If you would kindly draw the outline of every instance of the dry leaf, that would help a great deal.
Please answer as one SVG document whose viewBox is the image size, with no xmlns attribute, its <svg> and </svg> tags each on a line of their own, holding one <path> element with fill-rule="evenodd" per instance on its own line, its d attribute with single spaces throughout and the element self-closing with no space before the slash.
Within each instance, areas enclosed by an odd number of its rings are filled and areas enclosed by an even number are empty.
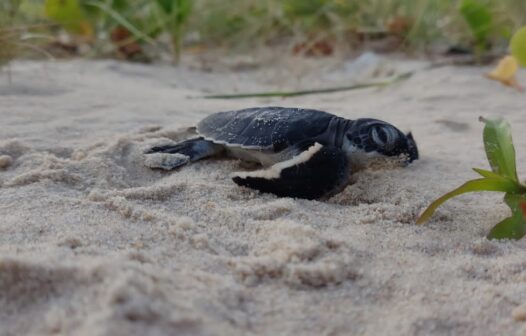
<svg viewBox="0 0 526 336">
<path fill-rule="evenodd" d="M 325 56 L 329 56 L 334 53 L 334 49 L 332 45 L 329 41 L 325 40 L 319 40 L 314 42 L 305 42 L 297 44 L 293 47 L 293 54 L 296 55 L 301 54 L 307 56 L 312 56 L 316 57 Z"/>
<path fill-rule="evenodd" d="M 514 56 L 508 55 L 501 59 L 494 70 L 486 74 L 487 78 L 498 81 L 507 86 L 512 87 L 520 91 L 524 90 L 519 84 L 516 78 L 516 74 L 519 68 L 518 63 Z"/>
<path fill-rule="evenodd" d="M 412 19 L 408 17 L 402 16 L 397 16 L 389 20 L 386 25 L 388 32 L 394 35 L 401 36 L 405 36 L 410 30 L 413 24 Z"/>
<path fill-rule="evenodd" d="M 119 25 L 114 28 L 111 32 L 110 37 L 112 41 L 117 47 L 121 57 L 129 60 L 142 53 L 142 48 L 130 32 L 124 27 Z"/>
</svg>

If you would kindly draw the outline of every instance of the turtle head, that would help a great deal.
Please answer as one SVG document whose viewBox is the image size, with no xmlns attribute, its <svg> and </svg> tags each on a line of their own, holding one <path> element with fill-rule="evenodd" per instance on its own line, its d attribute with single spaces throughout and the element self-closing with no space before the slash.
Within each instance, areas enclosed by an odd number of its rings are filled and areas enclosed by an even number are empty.
<svg viewBox="0 0 526 336">
<path fill-rule="evenodd" d="M 419 158 L 417 146 L 411 133 L 405 134 L 394 126 L 386 122 L 380 120 L 364 118 L 355 120 L 352 125 L 348 130 L 346 134 L 348 148 L 352 151 L 360 151 L 370 155 L 379 154 L 379 156 L 401 159 L 403 163 L 407 164 Z"/>
</svg>

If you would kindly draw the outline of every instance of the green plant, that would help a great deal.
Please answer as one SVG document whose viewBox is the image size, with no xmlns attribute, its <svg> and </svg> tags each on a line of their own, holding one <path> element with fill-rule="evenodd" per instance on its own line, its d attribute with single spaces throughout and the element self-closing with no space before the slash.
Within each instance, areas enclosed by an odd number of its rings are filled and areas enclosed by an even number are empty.
<svg viewBox="0 0 526 336">
<path fill-rule="evenodd" d="M 14 17 L 18 9 L 18 2 L 11 0 L 10 1 L 6 1 L 1 4 L 0 5 L 0 66 L 7 64 L 15 57 L 18 51 L 18 47 L 16 41 L 18 41 L 20 37 L 20 31 L 13 26 Z"/>
<path fill-rule="evenodd" d="M 475 47 L 477 52 L 480 53 L 487 49 L 490 34 L 493 28 L 493 15 L 488 5 L 478 0 L 463 0 L 460 5 L 459 11 L 468 25 L 475 39 Z"/>
<path fill-rule="evenodd" d="M 526 67 L 526 26 L 524 26 L 515 33 L 512 38 L 510 42 L 510 50 L 512 55 L 514 56 L 521 66 Z"/>
<path fill-rule="evenodd" d="M 93 28 L 86 13 L 81 6 L 78 0 L 45 0 L 45 15 L 55 22 L 63 26 L 67 30 L 75 34 L 89 37 L 93 35 Z"/>
<path fill-rule="evenodd" d="M 39 20 L 35 18 L 35 13 L 42 10 L 41 4 L 35 2 L 37 0 L 5 0 L 0 2 L 0 67 L 4 66 L 14 59 L 27 52 L 36 52 L 43 55 L 50 56 L 47 52 L 40 47 L 36 40 L 48 39 L 49 36 L 39 31 L 50 27 L 44 24 L 40 24 Z"/>
<path fill-rule="evenodd" d="M 165 31 L 170 35 L 171 45 L 175 63 L 179 62 L 185 30 L 184 29 L 192 10 L 192 0 L 155 0 L 160 10 L 161 16 L 161 25 L 164 31 Z"/>
<path fill-rule="evenodd" d="M 151 11 L 151 2 L 141 3 L 137 6 L 131 6 L 131 4 L 122 0 L 88 0 L 83 2 L 83 8 L 89 9 L 92 20 L 101 32 L 112 31 L 116 27 L 120 26 L 127 30 L 132 37 L 130 41 L 124 41 L 129 42 L 139 41 L 148 43 L 152 45 L 156 44 L 153 38 L 161 31 L 157 24 L 156 16 Z"/>
<path fill-rule="evenodd" d="M 108 49 L 103 46 L 109 43 L 107 39 L 113 35 L 118 41 L 112 40 L 117 48 L 135 43 L 146 43 L 157 48 L 160 44 L 155 39 L 163 33 L 169 34 L 171 49 L 175 64 L 179 61 L 186 25 L 192 10 L 192 0 L 186 0 L 127 1 L 121 0 L 45 0 L 45 13 L 48 18 L 59 24 L 71 34 L 83 37 L 87 40 L 94 43 L 96 49 Z"/>
<path fill-rule="evenodd" d="M 487 237 L 490 239 L 520 239 L 526 234 L 526 215 L 524 210 L 526 209 L 526 186 L 519 182 L 516 170 L 515 150 L 513 145 L 510 126 L 505 120 L 501 119 L 489 120 L 482 118 L 480 119 L 486 124 L 483 133 L 483 138 L 486 154 L 491 167 L 491 171 L 480 169 L 473 169 L 483 178 L 468 181 L 461 186 L 437 199 L 425 210 L 417 220 L 417 224 L 421 224 L 428 221 L 438 207 L 446 201 L 451 198 L 465 193 L 479 191 L 496 191 L 505 193 L 504 201 L 511 210 L 512 215 L 499 223 L 491 230 Z"/>
<path fill-rule="evenodd" d="M 264 1 L 252 0 L 211 1 L 205 0 L 195 0 L 193 14 L 189 22 L 189 28 L 199 34 L 201 42 L 205 45 L 215 47 L 226 47 L 237 52 L 250 50 L 256 46 L 260 46 L 266 42 L 276 37 L 290 36 L 292 29 L 282 12 L 282 4 L 272 0 Z"/>
<path fill-rule="evenodd" d="M 234 0 L 225 1 L 208 0 L 1 0 L 0 5 L 0 18 L 10 11 L 5 8 L 14 4 L 29 11 L 53 24 L 38 33 L 47 34 L 57 34 L 57 25 L 74 37 L 72 42 L 92 46 L 78 50 L 89 50 L 92 56 L 115 54 L 115 50 L 130 44 L 140 45 L 148 55 L 153 56 L 158 52 L 170 48 L 175 62 L 179 59 L 186 32 L 190 32 L 196 51 L 212 47 L 222 47 L 232 52 L 249 52 L 270 46 L 289 46 L 292 52 L 296 46 L 303 46 L 304 50 L 325 44 L 335 50 L 354 51 L 365 42 L 372 42 L 381 49 L 384 41 L 387 49 L 401 47 L 410 51 L 424 51 L 430 46 L 461 46 L 474 45 L 477 52 L 503 50 L 513 31 L 526 23 L 526 0 L 457 0 L 458 6 L 452 6 L 452 1 L 422 0 Z M 36 19 L 21 18 L 18 12 L 15 18 L 19 24 L 33 25 Z M 117 44 L 112 37 L 115 31 L 121 31 Z M 393 35 L 400 42 L 389 47 Z M 392 29 L 397 23 L 401 30 Z M 0 22 L 0 29 L 7 26 Z"/>
</svg>

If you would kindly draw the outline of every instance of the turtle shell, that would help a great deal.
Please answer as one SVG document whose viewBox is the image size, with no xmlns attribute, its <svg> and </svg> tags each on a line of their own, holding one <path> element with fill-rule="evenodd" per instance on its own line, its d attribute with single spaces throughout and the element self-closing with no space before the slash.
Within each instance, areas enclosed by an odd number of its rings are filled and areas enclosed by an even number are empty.
<svg viewBox="0 0 526 336">
<path fill-rule="evenodd" d="M 252 149 L 270 149 L 279 150 L 306 140 L 319 138 L 327 131 L 331 122 L 336 116 L 326 112 L 309 109 L 274 107 L 260 107 L 234 111 L 218 112 L 207 117 L 197 124 L 197 132 L 207 140 L 221 144 Z"/>
</svg>

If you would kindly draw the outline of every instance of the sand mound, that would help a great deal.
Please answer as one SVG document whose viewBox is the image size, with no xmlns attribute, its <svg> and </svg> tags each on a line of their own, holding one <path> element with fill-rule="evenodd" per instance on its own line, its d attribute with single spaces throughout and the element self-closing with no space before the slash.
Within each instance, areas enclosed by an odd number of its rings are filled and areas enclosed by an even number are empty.
<svg viewBox="0 0 526 336">
<path fill-rule="evenodd" d="M 234 258 L 231 262 L 232 269 L 245 281 L 253 282 L 263 279 L 281 278 L 286 284 L 292 285 L 317 287 L 340 283 L 346 280 L 355 278 L 357 274 L 357 267 L 352 264 L 354 254 L 347 248 L 343 247 L 344 243 L 334 239 L 320 237 L 319 233 L 312 228 L 307 228 L 300 224 L 288 221 L 282 221 L 276 220 L 261 229 L 256 235 L 270 238 L 257 240 L 256 244 L 248 256 Z M 274 212 L 279 212 L 283 207 L 275 208 Z"/>
</svg>

